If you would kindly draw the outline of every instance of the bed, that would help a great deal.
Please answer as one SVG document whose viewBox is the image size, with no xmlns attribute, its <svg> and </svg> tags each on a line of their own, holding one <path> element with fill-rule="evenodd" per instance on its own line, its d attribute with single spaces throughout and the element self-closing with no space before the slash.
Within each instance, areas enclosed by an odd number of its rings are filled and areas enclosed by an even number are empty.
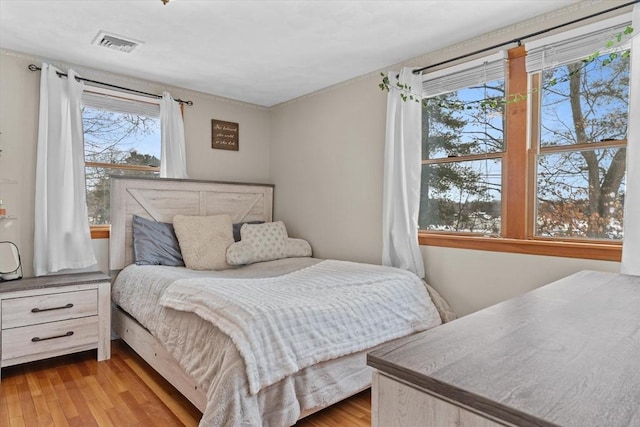
<svg viewBox="0 0 640 427">
<path fill-rule="evenodd" d="M 235 224 L 250 221 L 272 222 L 273 185 L 188 180 L 111 177 L 111 209 L 110 268 L 116 276 L 112 288 L 114 331 L 146 361 L 204 413 L 200 425 L 292 425 L 299 419 L 370 387 L 371 371 L 366 365 L 366 353 L 384 343 L 441 324 L 440 315 L 423 282 L 421 291 L 407 272 L 386 267 L 306 257 L 290 257 L 212 272 L 190 270 L 183 267 L 137 265 L 133 263 L 132 236 L 132 215 L 170 224 L 176 215 L 205 216 L 229 214 Z M 324 297 L 333 298 L 324 309 L 312 312 L 310 304 Z M 376 297 L 360 290 L 374 285 L 389 288 Z M 339 345 L 320 345 L 330 329 L 332 337 L 343 337 Z M 276 297 L 261 294 L 256 290 L 272 288 L 289 292 Z M 220 319 L 219 310 L 205 311 L 218 300 L 218 306 L 233 306 Z M 372 331 L 362 335 L 357 328 L 341 328 L 350 321 Z M 276 312 L 277 318 L 265 317 L 260 301 Z M 360 277 L 356 287 L 348 286 L 344 271 L 349 271 L 350 277 Z M 306 314 L 323 326 L 315 328 L 307 322 L 300 313 Z M 316 282 L 336 290 L 316 293 Z M 339 304 L 353 304 L 333 312 Z M 290 340 L 280 348 L 278 342 Z M 255 288 L 255 283 L 262 283 L 263 288 Z"/>
</svg>

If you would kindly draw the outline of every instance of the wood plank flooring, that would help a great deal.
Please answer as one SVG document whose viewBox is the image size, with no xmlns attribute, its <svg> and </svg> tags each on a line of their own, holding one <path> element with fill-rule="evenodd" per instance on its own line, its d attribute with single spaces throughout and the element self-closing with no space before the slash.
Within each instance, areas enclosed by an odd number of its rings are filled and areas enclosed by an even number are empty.
<svg viewBox="0 0 640 427">
<path fill-rule="evenodd" d="M 0 426 L 83 426 L 197 426 L 201 413 L 150 367 L 121 340 L 112 341 L 112 356 L 110 360 L 98 363 L 96 359 L 95 350 L 2 369 L 2 381 L 0 385 Z M 370 426 L 370 392 L 367 390 L 347 400 L 310 416 L 297 423 L 297 427 L 349 426 L 354 427 Z"/>
</svg>

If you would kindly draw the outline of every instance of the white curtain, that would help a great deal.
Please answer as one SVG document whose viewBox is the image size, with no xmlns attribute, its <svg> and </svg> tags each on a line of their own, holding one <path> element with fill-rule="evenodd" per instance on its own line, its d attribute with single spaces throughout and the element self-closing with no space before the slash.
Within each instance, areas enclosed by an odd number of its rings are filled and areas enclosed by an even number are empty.
<svg viewBox="0 0 640 427">
<path fill-rule="evenodd" d="M 629 104 L 629 116 L 627 148 L 626 158 L 627 166 L 624 223 L 624 239 L 622 255 L 621 273 L 628 274 L 640 275 L 640 30 L 640 5 L 636 4 L 633 11 L 633 26 L 635 30 L 631 48 L 631 58 Z"/>
<path fill-rule="evenodd" d="M 169 93 L 165 91 L 160 104 L 161 132 L 161 153 L 160 176 L 166 178 L 188 178 L 186 166 L 184 127 L 182 115 L 179 103 L 174 100 Z"/>
<path fill-rule="evenodd" d="M 84 161 L 84 145 L 80 99 L 84 85 L 76 80 L 76 73 L 72 70 L 68 70 L 68 78 L 61 78 L 56 74 L 59 70 L 43 62 L 41 75 L 35 199 L 34 273 L 38 276 L 66 269 L 77 269 L 91 266 L 97 263 L 92 245 L 87 212 Z"/>
<path fill-rule="evenodd" d="M 401 98 L 401 91 L 396 87 L 396 83 L 407 84 L 417 93 L 422 92 L 422 80 L 421 75 L 413 73 L 411 69 L 403 68 L 399 75 L 395 72 L 389 73 L 390 90 L 388 94 L 385 146 L 383 197 L 383 243 L 382 264 L 397 267 L 411 271 L 420 277 L 424 278 L 424 265 L 418 242 L 418 218 L 420 199 L 421 171 L 421 103 L 408 99 L 404 102 Z"/>
</svg>

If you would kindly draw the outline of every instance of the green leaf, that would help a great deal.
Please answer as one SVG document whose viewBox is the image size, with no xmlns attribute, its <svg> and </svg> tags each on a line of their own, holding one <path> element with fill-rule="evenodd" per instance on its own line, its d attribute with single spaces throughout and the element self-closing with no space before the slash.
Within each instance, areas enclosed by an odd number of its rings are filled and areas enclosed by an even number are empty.
<svg viewBox="0 0 640 427">
<path fill-rule="evenodd" d="M 595 52 L 581 61 L 586 64 L 589 63 L 594 62 L 600 55 L 600 53 L 599 52 Z"/>
<path fill-rule="evenodd" d="M 627 26 L 624 31 L 624 35 L 628 35 L 632 34 L 634 30 L 632 26 Z"/>
</svg>

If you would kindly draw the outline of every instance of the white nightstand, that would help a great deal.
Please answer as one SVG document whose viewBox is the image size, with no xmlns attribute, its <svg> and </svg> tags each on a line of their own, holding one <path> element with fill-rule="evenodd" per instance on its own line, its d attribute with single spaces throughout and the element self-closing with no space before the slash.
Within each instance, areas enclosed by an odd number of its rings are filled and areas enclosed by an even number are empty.
<svg viewBox="0 0 640 427">
<path fill-rule="evenodd" d="M 0 368 L 37 360 L 97 348 L 97 360 L 102 361 L 110 358 L 110 278 L 102 272 L 47 276 L 0 283 L 0 324 L 1 328 L 0 349 Z"/>
</svg>

